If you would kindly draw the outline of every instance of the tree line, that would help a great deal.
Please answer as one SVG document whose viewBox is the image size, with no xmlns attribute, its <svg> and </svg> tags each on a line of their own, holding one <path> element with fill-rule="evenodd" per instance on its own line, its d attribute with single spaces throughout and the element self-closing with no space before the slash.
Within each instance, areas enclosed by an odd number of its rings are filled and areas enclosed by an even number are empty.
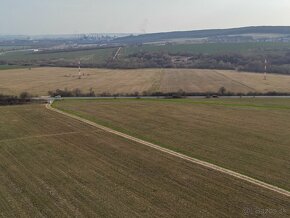
<svg viewBox="0 0 290 218">
<path fill-rule="evenodd" d="M 251 54 L 252 55 L 230 54 L 200 54 L 178 53 L 152 52 L 138 52 L 127 56 L 120 60 L 110 60 L 102 67 L 113 68 L 124 68 L 128 69 L 135 68 L 185 68 L 208 69 L 235 70 L 239 71 L 260 72 L 265 72 L 265 59 L 268 59 L 267 70 L 269 73 L 288 74 L 290 75 L 290 52 L 278 54 L 267 55 L 267 56 Z"/>
<path fill-rule="evenodd" d="M 237 93 L 229 91 L 224 87 L 220 87 L 217 91 L 213 92 L 187 92 L 181 89 L 175 92 L 151 92 L 147 91 L 130 93 L 114 93 L 104 92 L 96 94 L 91 88 L 88 92 L 83 92 L 79 89 L 71 89 L 73 90 L 65 89 L 64 90 L 58 89 L 54 91 L 49 91 L 48 94 L 52 97 L 117 97 L 158 97 L 179 98 L 191 96 L 205 96 L 209 97 L 216 96 L 290 96 L 290 93 L 284 92 L 277 92 L 273 91 L 267 92 L 257 92 Z"/>
<path fill-rule="evenodd" d="M 33 102 L 32 95 L 31 95 L 27 92 L 23 92 L 18 96 L 12 95 L 8 95 L 0 94 L 0 105 L 14 105 L 27 104 Z"/>
</svg>

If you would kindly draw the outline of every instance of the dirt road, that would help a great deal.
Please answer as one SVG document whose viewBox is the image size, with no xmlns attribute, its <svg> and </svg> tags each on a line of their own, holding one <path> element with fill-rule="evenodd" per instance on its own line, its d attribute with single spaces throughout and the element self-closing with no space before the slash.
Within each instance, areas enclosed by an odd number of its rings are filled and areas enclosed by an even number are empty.
<svg viewBox="0 0 290 218">
<path fill-rule="evenodd" d="M 122 48 L 123 47 L 119 47 L 114 56 L 113 59 L 114 60 L 117 58 Z"/>
<path fill-rule="evenodd" d="M 101 125 L 97 124 L 93 122 L 74 115 L 64 112 L 54 108 L 52 108 L 50 104 L 46 104 L 46 108 L 50 110 L 66 116 L 75 119 L 102 130 L 119 136 L 124 138 L 138 143 L 155 149 L 160 151 L 191 162 L 205 167 L 234 177 L 245 181 L 256 185 L 263 188 L 270 190 L 288 197 L 290 197 L 290 192 L 273 185 L 263 182 L 247 176 L 227 169 L 216 165 L 187 156 L 176 152 L 145 141 L 139 139 L 123 133 L 114 130 Z"/>
</svg>

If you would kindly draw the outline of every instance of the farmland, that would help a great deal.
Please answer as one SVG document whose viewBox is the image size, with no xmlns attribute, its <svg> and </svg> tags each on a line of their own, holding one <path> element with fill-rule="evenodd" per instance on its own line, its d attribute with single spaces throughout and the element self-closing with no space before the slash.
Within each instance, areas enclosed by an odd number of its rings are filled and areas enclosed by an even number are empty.
<svg viewBox="0 0 290 218">
<path fill-rule="evenodd" d="M 204 69 L 237 70 L 245 72 L 263 72 L 265 58 L 268 59 L 268 71 L 277 74 L 290 74 L 290 68 L 289 64 L 290 54 L 290 43 L 277 41 L 273 42 L 241 42 L 237 43 L 229 42 L 225 43 L 221 42 L 202 42 L 194 42 L 183 39 L 179 39 L 171 43 L 162 43 L 158 41 L 151 44 L 110 44 L 105 47 L 93 45 L 85 47 L 74 47 L 62 45 L 47 45 L 43 48 L 39 47 L 39 51 L 35 52 L 31 49 L 22 50 L 6 51 L 9 47 L 2 47 L 2 52 L 0 52 L 0 64 L 7 65 L 6 64 L 36 67 L 42 66 L 61 67 L 74 67 L 78 66 L 78 60 L 81 59 L 83 67 L 93 67 L 113 69 L 132 69 L 155 68 L 171 68 Z M 114 58 L 114 54 L 120 49 L 119 55 Z"/>
<path fill-rule="evenodd" d="M 271 91 L 284 92 L 290 92 L 290 76 L 271 74 L 268 75 L 268 80 L 263 80 L 263 75 L 256 73 L 245 73 L 233 71 L 181 69 L 150 69 L 128 70 L 92 69 L 81 69 L 85 75 L 82 79 L 78 79 L 78 69 L 74 68 L 34 68 L 30 69 L 22 69 L 0 70 L 0 93 L 7 94 L 13 94 L 17 95 L 23 91 L 27 91 L 32 94 L 37 95 L 47 95 L 48 91 L 53 91 L 57 89 L 73 89 L 78 88 L 85 92 L 92 88 L 96 94 L 100 94 L 104 92 L 114 94 L 118 93 L 122 94 L 139 92 L 141 94 L 145 91 L 149 93 L 156 92 L 176 92 L 181 89 L 187 92 L 197 92 L 202 93 L 211 91 L 216 93 L 222 85 L 228 91 L 237 93 L 240 92 L 244 93 L 253 92 L 267 92 Z"/>
<path fill-rule="evenodd" d="M 207 54 L 211 55 L 220 54 L 229 54 L 252 55 L 258 55 L 262 53 L 265 54 L 274 54 L 283 52 L 283 53 L 287 52 L 290 47 L 290 43 L 281 43 L 277 42 L 275 43 L 271 42 L 259 43 L 255 43 L 204 43 L 194 44 L 190 43 L 170 44 L 157 44 L 138 46 L 130 46 L 126 47 L 123 51 L 123 55 L 127 56 L 128 55 L 141 52 L 162 52 L 174 54 L 180 53 L 187 54 Z"/>
<path fill-rule="evenodd" d="M 193 157 L 213 163 L 280 187 L 290 190 L 289 181 L 290 164 L 289 160 L 290 150 L 290 141 L 289 137 L 290 125 L 290 101 L 286 99 L 252 99 L 196 100 L 184 99 L 186 100 L 129 100 L 63 101 L 53 104 L 58 108 L 123 132 Z"/>
<path fill-rule="evenodd" d="M 258 208 L 270 208 L 278 211 L 276 215 L 281 217 L 289 215 L 289 199 L 279 195 L 219 173 L 209 170 L 120 138 L 71 119 L 47 110 L 41 105 L 25 106 L 0 107 L 0 113 L 4 116 L 0 116 L 0 174 L 1 180 L 0 185 L 1 201 L 0 206 L 1 216 L 5 217 L 26 216 L 47 216 L 51 217 L 62 216 L 119 216 L 134 217 L 138 216 L 149 217 L 187 216 L 196 217 L 204 216 L 211 217 L 241 217 L 248 211 L 252 211 Z"/>
<path fill-rule="evenodd" d="M 6 70 L 13 69 L 17 69 L 26 68 L 22 66 L 10 65 L 0 65 L 0 70 Z"/>
<path fill-rule="evenodd" d="M 14 45 L 8 46 L 0 45 L 0 53 L 2 52 L 11 51 L 20 50 L 32 48 L 29 46 L 14 46 L 16 45 L 12 46 Z"/>
<path fill-rule="evenodd" d="M 0 56 L 0 61 L 17 64 L 41 65 L 45 64 L 46 65 L 53 65 L 55 64 L 59 66 L 67 65 L 72 66 L 76 65 L 81 58 L 82 63 L 86 65 L 99 65 L 105 63 L 107 59 L 111 58 L 113 54 L 116 50 L 115 48 L 108 48 L 104 49 L 92 49 L 72 51 L 59 51 L 55 50 L 43 52 L 33 52 L 32 50 L 14 51 L 9 52 L 5 53 Z"/>
<path fill-rule="evenodd" d="M 142 52 L 160 52 L 174 54 L 206 54 L 210 55 L 223 54 L 236 54 L 249 56 L 250 55 L 255 55 L 268 54 L 266 55 L 284 54 L 290 50 L 290 43 L 274 42 L 263 42 L 256 43 L 252 42 L 244 43 L 186 43 L 165 44 L 151 44 L 139 46 L 126 46 L 123 48 L 121 53 L 123 57 L 127 57 L 129 55 Z M 118 47 L 114 48 L 83 49 L 75 50 L 68 50 L 62 51 L 54 50 L 43 52 L 38 52 L 36 53 L 31 50 L 23 50 L 31 48 L 26 46 L 0 46 L 0 51 L 16 51 L 5 53 L 0 56 L 0 60 L 13 62 L 26 61 L 34 61 L 34 62 L 62 60 L 66 61 L 67 63 L 72 62 L 76 59 L 81 58 L 86 63 L 100 64 L 105 58 L 112 57 L 114 52 L 118 49 Z"/>
</svg>

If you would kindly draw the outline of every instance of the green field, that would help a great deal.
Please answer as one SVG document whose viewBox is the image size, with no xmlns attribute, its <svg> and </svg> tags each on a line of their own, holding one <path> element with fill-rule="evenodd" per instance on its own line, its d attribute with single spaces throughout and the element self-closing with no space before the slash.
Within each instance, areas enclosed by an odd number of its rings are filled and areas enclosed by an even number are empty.
<svg viewBox="0 0 290 218">
<path fill-rule="evenodd" d="M 21 69 L 26 68 L 22 66 L 10 65 L 0 65 L 0 70 L 4 70 L 17 69 Z"/>
<path fill-rule="evenodd" d="M 237 54 L 244 55 L 271 54 L 287 52 L 290 48 L 290 43 L 269 42 L 261 43 L 262 42 L 256 43 L 213 43 L 191 44 L 174 44 L 158 45 L 152 44 L 154 45 L 133 46 L 125 47 L 122 51 L 124 56 L 136 53 L 142 52 L 163 52 L 176 54 L 176 53 L 199 54 L 207 54 L 211 55 L 220 54 Z"/>
<path fill-rule="evenodd" d="M 0 53 L 3 52 L 16 50 L 20 50 L 27 49 L 31 48 L 31 46 L 21 46 L 9 45 L 11 46 L 7 45 L 9 46 L 0 45 Z"/>
<path fill-rule="evenodd" d="M 43 105 L 30 105 L 24 106 L 0 107 L 0 196 L 0 217 L 69 217 L 73 216 L 82 217 L 243 217 L 247 211 L 270 209 L 278 211 L 274 215 L 278 217 L 287 217 L 289 213 L 289 199 L 280 195 L 260 188 L 250 184 L 182 160 L 104 132 L 79 122 L 47 110 Z"/>
<path fill-rule="evenodd" d="M 53 106 L 123 132 L 199 159 L 204 160 L 278 186 L 285 189 L 290 190 L 290 139 L 289 135 L 290 129 L 290 99 L 235 99 L 213 100 L 200 99 L 200 100 L 185 99 L 181 100 L 89 100 L 79 101 L 75 100 L 57 101 Z"/>
<path fill-rule="evenodd" d="M 5 53 L 0 56 L 0 60 L 5 61 L 16 63 L 22 63 L 35 65 L 35 63 L 54 63 L 61 64 L 59 63 L 66 64 L 77 64 L 80 58 L 83 64 L 103 64 L 107 59 L 112 57 L 117 48 L 108 48 L 106 49 L 93 49 L 74 51 L 58 51 L 44 52 L 22 51 L 17 51 L 13 52 Z"/>
</svg>

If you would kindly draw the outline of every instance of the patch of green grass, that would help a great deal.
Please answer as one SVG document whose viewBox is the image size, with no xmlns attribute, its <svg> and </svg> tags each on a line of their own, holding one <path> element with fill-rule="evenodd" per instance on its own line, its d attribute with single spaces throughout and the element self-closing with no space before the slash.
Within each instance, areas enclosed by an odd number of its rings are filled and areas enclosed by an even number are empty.
<svg viewBox="0 0 290 218">
<path fill-rule="evenodd" d="M 96 117 L 93 115 L 85 113 L 81 111 L 77 111 L 68 109 L 62 109 L 62 111 L 80 117 L 94 122 L 101 125 L 115 130 L 126 134 L 129 135 L 136 135 L 134 136 L 145 141 L 151 141 L 151 142 L 165 147 L 165 145 L 162 145 L 162 142 L 153 138 L 152 137 L 140 134 L 137 134 L 137 135 L 132 131 L 128 129 L 116 126 L 116 125 L 108 120 Z M 52 106 L 53 107 L 58 108 L 58 102 L 60 101 L 55 101 Z M 176 151 L 176 152 L 180 152 L 181 150 L 177 149 L 179 148 L 172 147 L 170 148 Z M 91 100 L 80 100 L 83 101 L 93 101 Z"/>
<path fill-rule="evenodd" d="M 216 106 L 233 107 L 250 108 L 255 109 L 259 109 L 290 110 L 290 98 L 279 98 L 273 99 L 253 98 L 229 99 L 231 98 L 217 99 L 192 99 L 188 98 L 178 99 L 152 99 L 148 98 L 134 99 L 130 98 L 126 99 L 122 98 L 117 98 L 113 100 L 111 99 L 73 99 L 68 101 L 85 102 L 93 102 L 97 101 L 102 102 L 102 101 L 107 102 L 128 102 L 126 101 L 133 102 L 137 101 L 140 102 L 159 102 L 186 104 L 209 105 Z M 58 104 L 57 101 L 53 104 Z"/>
<path fill-rule="evenodd" d="M 0 70 L 4 70 L 15 69 L 19 69 L 26 68 L 28 67 L 13 65 L 0 65 Z"/>
<path fill-rule="evenodd" d="M 113 54 L 116 49 L 114 48 L 109 48 L 107 49 L 95 49 L 89 50 L 73 51 L 51 52 L 47 53 L 28 51 L 19 51 L 11 52 L 4 54 L 0 56 L 0 60 L 7 61 L 22 61 L 28 63 L 34 61 L 61 61 L 66 62 L 73 63 L 81 59 L 83 63 L 90 64 L 101 64 L 105 62 L 108 58 L 112 57 Z"/>
<path fill-rule="evenodd" d="M 115 100 L 67 100 L 59 102 L 55 102 L 54 107 L 74 114 L 111 128 L 196 158 L 204 160 L 278 186 L 288 190 L 290 189 L 288 181 L 290 169 L 289 167 L 290 143 L 289 133 L 290 129 L 290 99 L 200 99 L 196 100 L 192 99 L 164 99 L 160 100 L 146 99 L 137 100 L 133 99 L 117 99 Z"/>
<path fill-rule="evenodd" d="M 17 50 L 28 49 L 32 47 L 30 46 L 14 46 L 16 45 L 10 46 L 6 46 L 0 45 L 0 52 L 10 51 Z"/>
<path fill-rule="evenodd" d="M 159 52 L 178 53 L 201 54 L 199 53 L 212 55 L 217 54 L 230 54 L 232 53 L 246 55 L 264 54 L 282 53 L 290 49 L 290 43 L 268 42 L 264 43 L 261 42 L 257 43 L 216 43 L 194 44 L 176 44 L 158 45 L 154 45 L 134 46 L 124 48 L 124 54 L 127 55 L 137 53 L 142 51 L 151 52 Z"/>
</svg>

